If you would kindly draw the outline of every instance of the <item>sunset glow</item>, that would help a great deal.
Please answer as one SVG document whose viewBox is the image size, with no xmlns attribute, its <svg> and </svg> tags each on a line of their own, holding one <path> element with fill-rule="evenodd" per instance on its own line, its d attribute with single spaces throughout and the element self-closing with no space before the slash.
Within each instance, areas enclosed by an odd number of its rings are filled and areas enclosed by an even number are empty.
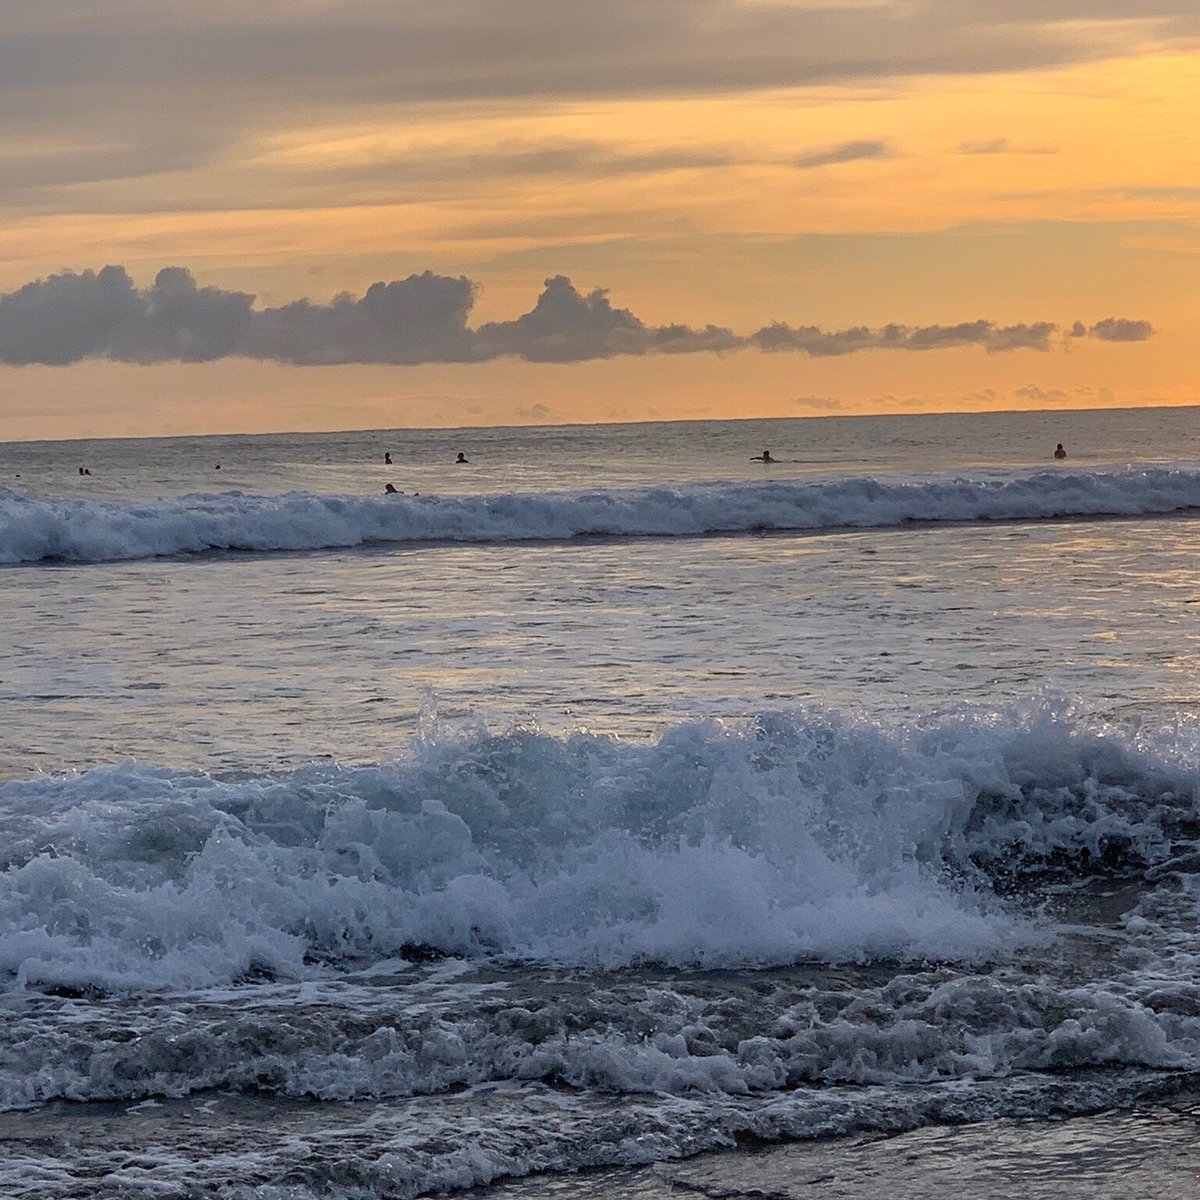
<svg viewBox="0 0 1200 1200">
<path fill-rule="evenodd" d="M 647 326 L 721 327 L 742 338 L 775 321 L 833 331 L 855 327 L 1098 323 L 1109 317 L 1150 324 L 1154 334 L 1134 343 L 1088 339 L 992 354 L 971 346 L 916 354 L 874 348 L 828 358 L 747 350 L 627 357 L 619 345 L 560 364 L 517 358 L 299 367 L 259 360 L 239 343 L 199 364 L 103 362 L 103 349 L 64 363 L 8 348 L 0 307 L 0 381 L 9 437 L 399 425 L 597 421 L 681 417 L 1200 402 L 1194 346 L 1200 333 L 1200 142 L 1194 133 L 1200 73 L 1195 11 L 1074 3 L 1054 22 L 1032 17 L 1014 2 L 1007 17 L 937 22 L 939 5 L 672 3 L 678 37 L 662 45 L 665 25 L 616 4 L 605 21 L 536 4 L 513 5 L 505 26 L 485 6 L 355 5 L 255 6 L 256 18 L 182 2 L 91 5 L 84 32 L 68 19 L 76 6 L 10 14 L 4 134 L 0 290 L 11 294 L 39 279 L 118 264 L 144 289 L 163 267 L 185 267 L 199 286 L 253 295 L 256 310 L 365 292 L 371 284 L 430 272 L 476 285 L 469 324 L 510 321 L 531 309 L 547 278 L 566 275 L 584 296 L 597 287 Z M 107 65 L 75 57 L 86 38 L 126 48 Z M 383 63 L 370 40 L 431 50 Z M 533 54 L 520 35 L 542 21 L 548 57 Z M 323 35 L 331 54 L 315 75 L 310 55 Z"/>
</svg>

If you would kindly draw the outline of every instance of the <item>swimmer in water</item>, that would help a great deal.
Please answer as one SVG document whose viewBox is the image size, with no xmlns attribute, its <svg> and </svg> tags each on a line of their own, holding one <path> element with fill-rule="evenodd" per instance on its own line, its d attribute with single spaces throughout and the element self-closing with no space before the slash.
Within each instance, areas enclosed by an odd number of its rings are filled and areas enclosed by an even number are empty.
<svg viewBox="0 0 1200 1200">
<path fill-rule="evenodd" d="M 760 456 L 755 456 L 750 460 L 753 461 L 767 463 L 773 463 L 776 461 L 772 456 L 768 449 L 764 449 Z"/>
<path fill-rule="evenodd" d="M 463 464 L 470 465 L 468 460 L 463 452 L 458 452 L 456 460 L 456 464 Z"/>
<path fill-rule="evenodd" d="M 385 494 L 404 494 L 399 492 L 393 484 L 389 482 L 385 486 Z"/>
<path fill-rule="evenodd" d="M 1057 460 L 1064 460 L 1067 456 L 1062 443 L 1058 443 L 1054 452 L 1054 458 Z"/>
<path fill-rule="evenodd" d="M 392 465 L 392 460 L 390 452 L 385 452 L 384 459 L 384 465 Z"/>
</svg>

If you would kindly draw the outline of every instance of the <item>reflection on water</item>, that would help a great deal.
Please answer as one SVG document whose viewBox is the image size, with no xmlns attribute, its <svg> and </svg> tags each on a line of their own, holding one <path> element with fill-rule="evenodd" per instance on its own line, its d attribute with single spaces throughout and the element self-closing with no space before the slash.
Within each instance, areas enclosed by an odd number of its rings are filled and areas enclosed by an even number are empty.
<svg viewBox="0 0 1200 1200">
<path fill-rule="evenodd" d="M 860 712 L 925 712 L 966 702 L 998 706 L 1050 688 L 1091 714 L 1189 710 L 1200 691 L 1200 579 L 1194 557 L 1195 521 L 1178 519 L 1077 524 L 977 525 L 830 534 L 496 546 L 448 546 L 0 571 L 0 696 L 7 727 L 0 777 L 127 758 L 219 769 L 285 766 L 327 753 L 352 762 L 384 758 L 416 729 L 418 714 L 434 700 L 443 717 L 474 715 L 499 726 L 534 720 L 553 732 L 577 728 L 642 738 L 685 716 L 732 716 L 812 702 Z"/>
</svg>

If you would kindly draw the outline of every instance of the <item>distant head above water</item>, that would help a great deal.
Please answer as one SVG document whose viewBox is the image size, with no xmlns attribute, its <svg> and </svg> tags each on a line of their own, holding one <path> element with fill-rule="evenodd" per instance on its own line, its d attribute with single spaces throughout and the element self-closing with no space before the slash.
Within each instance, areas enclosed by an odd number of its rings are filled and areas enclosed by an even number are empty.
<svg viewBox="0 0 1200 1200">
<path fill-rule="evenodd" d="M 390 482 L 385 485 L 385 493 L 390 494 L 401 494 L 403 493 L 398 493 L 396 487 Z"/>
<path fill-rule="evenodd" d="M 469 466 L 469 461 L 466 457 L 464 453 L 460 451 L 457 455 L 456 464 L 468 464 Z"/>
<path fill-rule="evenodd" d="M 764 449 L 760 456 L 755 456 L 750 460 L 766 463 L 773 463 L 777 460 L 773 458 L 769 449 Z"/>
<path fill-rule="evenodd" d="M 392 465 L 392 458 L 390 452 L 385 452 L 384 459 L 384 465 Z"/>
<path fill-rule="evenodd" d="M 1066 452 L 1062 443 L 1058 443 L 1054 452 L 1054 458 L 1057 460 L 1062 460 L 1066 458 Z"/>
</svg>

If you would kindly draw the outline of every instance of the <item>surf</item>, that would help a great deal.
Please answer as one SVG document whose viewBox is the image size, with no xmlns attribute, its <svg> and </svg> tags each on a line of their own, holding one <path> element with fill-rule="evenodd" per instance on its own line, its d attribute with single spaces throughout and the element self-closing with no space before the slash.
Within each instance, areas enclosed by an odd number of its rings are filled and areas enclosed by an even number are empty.
<svg viewBox="0 0 1200 1200">
<path fill-rule="evenodd" d="M 146 501 L 36 498 L 14 489 L 0 489 L 0 563 L 99 562 L 227 552 L 291 552 L 390 544 L 505 543 L 593 538 L 726 536 L 764 532 L 830 532 L 923 524 L 1151 516 L 1200 510 L 1200 467 L 1128 467 L 1063 471 L 1013 471 L 915 476 L 862 476 L 747 483 L 718 482 L 566 492 L 534 492 L 475 495 L 334 495 L 306 492 L 267 495 L 230 492 L 196 494 Z"/>
<path fill-rule="evenodd" d="M 530 729 L 423 734 L 385 763 L 360 768 L 320 762 L 291 772 L 230 778 L 130 763 L 0 786 L 0 980 L 4 986 L 116 990 L 213 986 L 243 979 L 306 979 L 414 954 L 611 968 L 649 962 L 705 968 L 758 967 L 804 961 L 985 960 L 1045 934 L 1021 896 L 1096 871 L 1184 870 L 1197 836 L 1196 779 L 1183 751 L 1149 753 L 1121 735 L 1094 731 L 1046 708 L 988 718 L 969 716 L 893 727 L 821 711 L 766 713 L 743 723 L 682 722 L 652 742 L 632 742 L 581 732 L 560 737 Z"/>
</svg>

